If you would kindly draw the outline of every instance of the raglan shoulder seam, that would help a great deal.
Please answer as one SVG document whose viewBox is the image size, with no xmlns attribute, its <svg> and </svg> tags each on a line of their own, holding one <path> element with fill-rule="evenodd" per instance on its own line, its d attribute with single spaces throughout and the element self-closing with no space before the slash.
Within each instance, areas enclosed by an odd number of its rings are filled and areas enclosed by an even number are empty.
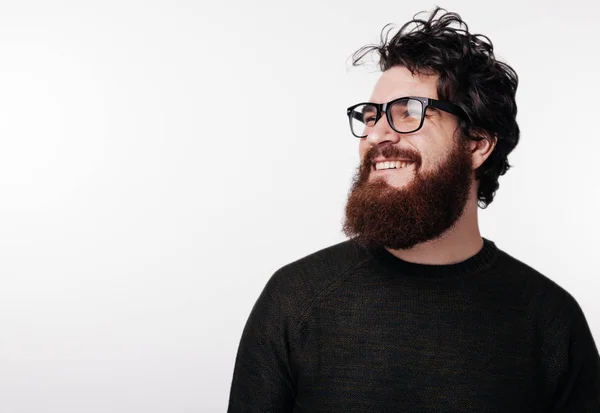
<svg viewBox="0 0 600 413">
<path fill-rule="evenodd" d="M 304 310 L 300 315 L 291 336 L 295 337 L 302 323 L 308 314 L 313 305 L 317 300 L 321 296 L 335 284 L 339 282 L 343 277 L 347 275 L 353 270 L 362 265 L 366 263 L 372 259 L 372 257 L 368 256 L 367 257 L 355 263 L 349 267 L 344 270 L 337 276 L 326 285 L 316 292 Z"/>
</svg>

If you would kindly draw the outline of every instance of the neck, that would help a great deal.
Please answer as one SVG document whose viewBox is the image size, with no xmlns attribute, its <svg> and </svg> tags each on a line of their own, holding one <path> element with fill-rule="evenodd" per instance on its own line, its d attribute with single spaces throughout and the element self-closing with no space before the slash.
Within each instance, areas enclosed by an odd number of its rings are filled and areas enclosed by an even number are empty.
<svg viewBox="0 0 600 413">
<path fill-rule="evenodd" d="M 471 191 L 471 196 L 466 205 L 463 213 L 454 226 L 437 238 L 417 245 L 412 248 L 404 250 L 397 250 L 386 248 L 393 255 L 405 261 L 414 263 L 439 265 L 448 264 L 452 264 L 464 261 L 479 252 L 483 245 L 483 240 L 481 236 L 478 223 L 477 206 L 477 194 Z"/>
</svg>

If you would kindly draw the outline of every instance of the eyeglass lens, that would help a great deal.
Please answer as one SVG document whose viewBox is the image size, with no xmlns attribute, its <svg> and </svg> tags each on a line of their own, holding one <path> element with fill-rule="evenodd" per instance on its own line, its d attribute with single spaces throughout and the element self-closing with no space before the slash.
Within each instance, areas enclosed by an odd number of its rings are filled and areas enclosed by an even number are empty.
<svg viewBox="0 0 600 413">
<path fill-rule="evenodd" d="M 408 133 L 417 130 L 421 123 L 423 112 L 423 105 L 421 101 L 416 99 L 407 98 L 396 101 L 388 107 L 393 128 L 400 132 Z M 355 136 L 364 137 L 368 135 L 374 126 L 376 121 L 377 111 L 376 107 L 370 104 L 363 104 L 356 107 L 350 115 L 352 132 Z M 381 116 L 386 116 L 383 112 Z"/>
</svg>

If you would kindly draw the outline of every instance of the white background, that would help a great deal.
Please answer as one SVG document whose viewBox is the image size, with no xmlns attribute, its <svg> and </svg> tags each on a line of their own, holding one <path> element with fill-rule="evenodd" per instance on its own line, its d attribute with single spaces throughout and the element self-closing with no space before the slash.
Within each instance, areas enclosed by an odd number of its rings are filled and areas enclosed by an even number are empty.
<svg viewBox="0 0 600 413">
<path fill-rule="evenodd" d="M 345 108 L 368 97 L 379 74 L 374 67 L 351 69 L 349 56 L 362 45 L 376 42 L 385 23 L 402 24 L 420 10 L 431 10 L 435 3 L 394 1 L 210 1 L 118 1 L 86 2 L 0 1 L 0 413 L 184 412 L 225 412 L 239 339 L 250 310 L 269 277 L 282 265 L 345 239 L 340 227 L 350 179 L 358 164 L 358 141 L 349 134 Z M 529 264 L 569 291 L 582 306 L 596 341 L 600 343 L 600 276 L 598 254 L 600 226 L 599 153 L 599 66 L 598 1 L 500 2 L 448 1 L 440 5 L 463 16 L 472 31 L 490 36 L 498 57 L 512 65 L 521 77 L 517 97 L 522 140 L 509 159 L 515 166 L 501 179 L 497 197 L 487 210 L 480 210 L 481 233 L 507 252 Z M 322 108 L 322 116 L 302 117 L 317 105 Z"/>
</svg>

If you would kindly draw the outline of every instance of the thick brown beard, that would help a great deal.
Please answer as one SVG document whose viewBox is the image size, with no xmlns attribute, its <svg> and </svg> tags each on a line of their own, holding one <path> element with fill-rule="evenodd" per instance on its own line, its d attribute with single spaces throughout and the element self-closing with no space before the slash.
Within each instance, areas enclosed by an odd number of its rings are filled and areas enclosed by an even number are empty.
<svg viewBox="0 0 600 413">
<path fill-rule="evenodd" d="M 410 181 L 402 188 L 392 187 L 382 180 L 369 182 L 373 153 L 367 154 L 358 169 L 349 192 L 343 225 L 343 232 L 350 238 L 365 246 L 383 246 L 393 249 L 409 249 L 418 244 L 438 238 L 454 225 L 462 215 L 469 199 L 473 175 L 471 156 L 467 139 L 458 139 L 442 164 L 433 172 L 424 173 L 420 171 L 421 160 L 417 158 L 412 166 L 414 174 Z M 380 151 L 385 158 L 400 157 L 400 151 L 393 146 L 387 146 Z"/>
</svg>

